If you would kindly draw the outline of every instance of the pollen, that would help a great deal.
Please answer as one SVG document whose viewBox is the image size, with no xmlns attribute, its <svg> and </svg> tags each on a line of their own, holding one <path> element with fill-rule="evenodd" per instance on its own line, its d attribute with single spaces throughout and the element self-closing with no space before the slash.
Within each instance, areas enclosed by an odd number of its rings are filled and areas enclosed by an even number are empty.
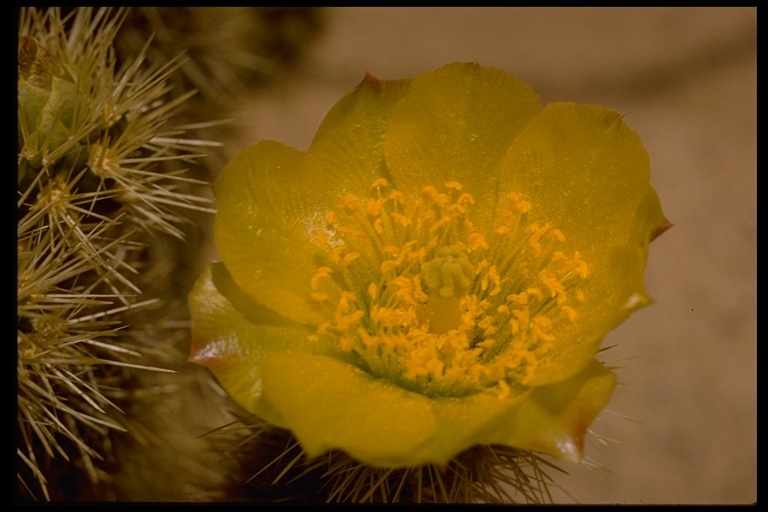
<svg viewBox="0 0 768 512">
<path fill-rule="evenodd" d="M 579 321 L 586 297 L 585 284 L 589 277 L 588 264 L 578 252 L 567 252 L 567 233 L 533 215 L 536 207 L 516 192 L 501 200 L 492 229 L 477 231 L 472 220 L 476 200 L 459 181 L 448 180 L 439 185 L 425 184 L 415 196 L 406 194 L 382 178 L 371 183 L 369 197 L 343 196 L 325 215 L 326 225 L 314 238 L 318 251 L 318 266 L 310 281 L 310 297 L 329 319 L 313 334 L 319 339 L 331 339 L 342 351 L 354 353 L 364 370 L 427 396 L 465 396 L 491 389 L 500 400 L 519 392 L 535 377 L 540 361 L 560 343 L 557 329 Z"/>
</svg>

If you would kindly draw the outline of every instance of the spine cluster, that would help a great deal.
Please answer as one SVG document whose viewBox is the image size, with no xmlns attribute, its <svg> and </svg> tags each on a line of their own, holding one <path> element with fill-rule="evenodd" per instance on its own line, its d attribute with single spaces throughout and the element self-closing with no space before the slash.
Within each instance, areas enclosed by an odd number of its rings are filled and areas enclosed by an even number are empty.
<svg viewBox="0 0 768 512">
<path fill-rule="evenodd" d="M 174 119 L 192 93 L 172 94 L 169 78 L 182 62 L 178 59 L 154 67 L 146 59 L 148 44 L 131 61 L 119 62 L 112 44 L 128 12 L 123 9 L 76 9 L 65 15 L 59 9 L 22 9 L 18 45 L 17 314 L 18 455 L 20 488 L 36 499 L 67 498 L 50 492 L 55 465 L 63 460 L 68 470 L 84 474 L 93 484 L 106 479 L 102 466 L 109 457 L 112 434 L 130 430 L 122 401 L 137 371 L 168 371 L 151 365 L 141 340 L 157 311 L 170 306 L 161 293 L 148 293 L 150 279 L 157 270 L 153 252 L 162 239 L 183 239 L 187 212 L 210 212 L 209 200 L 193 190 L 200 183 L 185 177 L 185 168 L 198 158 L 203 141 L 192 140 Z"/>
</svg>

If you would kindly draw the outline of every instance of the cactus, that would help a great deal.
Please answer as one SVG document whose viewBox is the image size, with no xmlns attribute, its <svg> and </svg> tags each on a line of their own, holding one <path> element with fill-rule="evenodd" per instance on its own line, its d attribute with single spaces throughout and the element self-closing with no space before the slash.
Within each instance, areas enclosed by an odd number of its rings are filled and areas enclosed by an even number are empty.
<svg viewBox="0 0 768 512">
<path fill-rule="evenodd" d="M 119 66 L 112 43 L 127 15 L 126 9 L 79 8 L 64 16 L 58 8 L 20 10 L 18 58 L 18 124 L 19 130 L 17 224 L 17 295 L 18 475 L 21 493 L 36 499 L 59 499 L 72 497 L 50 481 L 63 460 L 67 471 L 81 472 L 94 485 L 110 478 L 104 468 L 115 433 L 130 431 L 124 394 L 139 371 L 171 371 L 149 364 L 140 338 L 152 324 L 144 319 L 140 329 L 134 317 L 139 311 L 146 320 L 169 305 L 166 296 L 143 293 L 152 263 L 149 243 L 167 237 L 184 238 L 185 211 L 211 212 L 210 201 L 192 188 L 203 184 L 185 177 L 183 167 L 198 159 L 200 147 L 208 143 L 188 138 L 185 127 L 172 122 L 192 92 L 171 97 L 169 79 L 182 62 L 179 58 L 154 67 L 145 61 L 148 44 L 130 61 Z"/>
<path fill-rule="evenodd" d="M 217 140 L 227 139 L 221 113 L 234 110 L 245 91 L 268 83 L 297 62 L 304 48 L 321 27 L 321 13 L 317 9 L 75 8 L 23 8 L 19 10 L 18 70 L 17 275 L 17 476 L 23 500 L 231 500 L 224 486 L 241 468 L 231 456 L 245 435 L 222 433 L 199 439 L 189 430 L 192 422 L 220 425 L 232 419 L 234 408 L 207 372 L 186 365 L 189 317 L 185 297 L 200 269 L 212 213 L 208 183 L 223 164 Z M 190 422 L 176 421 L 183 414 Z"/>
</svg>

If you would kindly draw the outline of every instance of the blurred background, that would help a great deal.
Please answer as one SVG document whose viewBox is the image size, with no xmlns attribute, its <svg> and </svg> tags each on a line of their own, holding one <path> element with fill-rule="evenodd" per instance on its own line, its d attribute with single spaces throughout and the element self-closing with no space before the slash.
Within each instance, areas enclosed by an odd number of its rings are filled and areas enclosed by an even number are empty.
<svg viewBox="0 0 768 512">
<path fill-rule="evenodd" d="M 609 440 L 606 446 L 594 436 L 585 453 L 595 464 L 564 468 L 572 474 L 556 478 L 565 490 L 555 492 L 557 502 L 644 504 L 747 503 L 756 501 L 756 8 L 330 8 L 324 10 L 324 30 L 308 48 L 302 67 L 252 98 L 243 98 L 237 121 L 238 135 L 224 148 L 230 155 L 261 139 L 273 139 L 305 150 L 327 110 L 368 72 L 381 79 L 409 78 L 453 61 L 473 61 L 509 71 L 528 83 L 545 103 L 564 100 L 601 105 L 624 113 L 626 122 L 641 135 L 652 160 L 652 182 L 674 227 L 652 244 L 646 285 L 656 304 L 639 311 L 605 340 L 605 345 L 617 345 L 604 354 L 607 362 L 619 366 L 620 386 L 608 408 L 593 426 L 594 433 Z"/>
</svg>

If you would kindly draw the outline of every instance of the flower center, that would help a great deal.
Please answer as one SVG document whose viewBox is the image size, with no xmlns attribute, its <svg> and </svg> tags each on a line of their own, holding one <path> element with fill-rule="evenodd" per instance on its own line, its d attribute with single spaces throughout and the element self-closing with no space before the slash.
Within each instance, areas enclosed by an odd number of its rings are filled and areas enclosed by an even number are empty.
<svg viewBox="0 0 768 512">
<path fill-rule="evenodd" d="M 427 326 L 429 331 L 434 334 L 442 334 L 459 327 L 461 315 L 461 300 L 469 289 L 474 278 L 474 268 L 464 251 L 457 246 L 439 248 L 435 258 L 421 265 L 421 273 L 426 283 L 429 294 L 427 304 L 417 310 L 417 317 L 420 323 Z"/>
<path fill-rule="evenodd" d="M 315 239 L 326 259 L 311 279 L 312 297 L 327 313 L 329 320 L 317 328 L 317 336 L 334 338 L 342 350 L 354 353 L 366 371 L 406 388 L 432 396 L 463 396 L 496 386 L 501 397 L 509 394 L 512 386 L 525 385 L 535 373 L 539 360 L 557 344 L 555 326 L 576 321 L 588 271 L 578 252 L 568 256 L 559 248 L 566 238 L 560 230 L 527 220 L 532 205 L 516 194 L 510 194 L 487 233 L 477 230 L 469 217 L 475 201 L 458 182 L 446 182 L 441 189 L 427 185 L 417 198 L 409 198 L 380 178 L 371 186 L 371 197 L 346 196 L 337 208 L 328 213 L 324 228 Z"/>
</svg>

